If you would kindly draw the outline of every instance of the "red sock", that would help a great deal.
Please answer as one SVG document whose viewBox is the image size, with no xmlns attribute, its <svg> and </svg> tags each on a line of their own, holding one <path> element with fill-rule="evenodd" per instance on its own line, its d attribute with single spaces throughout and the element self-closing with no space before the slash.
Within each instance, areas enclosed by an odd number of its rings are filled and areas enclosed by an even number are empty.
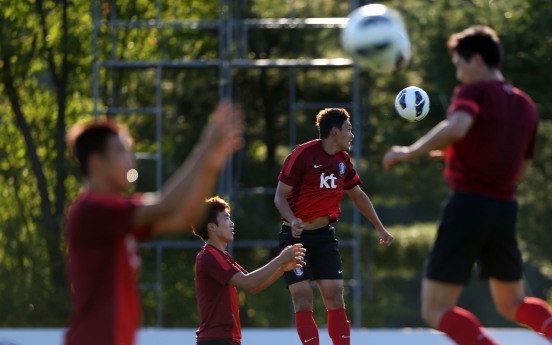
<svg viewBox="0 0 552 345">
<path fill-rule="evenodd" d="M 345 308 L 341 309 L 333 310 L 328 310 L 328 332 L 333 342 L 333 345 L 350 345 L 350 324 L 347 318 Z"/>
<path fill-rule="evenodd" d="M 541 299 L 532 297 L 526 297 L 522 303 L 518 307 L 516 313 L 516 320 L 520 323 L 531 328 L 537 332 L 541 333 L 550 340 L 552 340 L 552 313 L 547 303 Z"/>
<path fill-rule="evenodd" d="M 500 345 L 483 333 L 481 324 L 475 315 L 464 309 L 458 307 L 454 307 L 444 314 L 439 323 L 439 330 L 443 332 L 459 345 Z"/>
<path fill-rule="evenodd" d="M 297 331 L 300 339 L 303 344 L 312 345 L 319 345 L 319 338 L 318 329 L 313 317 L 313 312 L 307 310 L 295 312 L 295 322 Z"/>
</svg>

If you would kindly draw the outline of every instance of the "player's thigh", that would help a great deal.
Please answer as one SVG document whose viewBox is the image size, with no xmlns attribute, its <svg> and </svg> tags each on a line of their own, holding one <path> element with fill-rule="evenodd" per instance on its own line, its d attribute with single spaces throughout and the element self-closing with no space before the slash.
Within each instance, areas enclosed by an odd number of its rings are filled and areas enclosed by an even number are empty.
<svg viewBox="0 0 552 345">
<path fill-rule="evenodd" d="M 305 263 L 302 268 L 296 268 L 290 271 L 284 272 L 283 276 L 287 287 L 300 282 L 305 281 L 309 283 L 313 280 L 313 276 L 311 268 L 312 247 L 310 241 L 300 238 L 294 238 L 291 234 L 291 228 L 288 226 L 283 226 L 278 235 L 279 241 L 279 249 L 282 250 L 286 247 L 293 244 L 298 243 L 302 243 L 306 251 L 304 259 Z"/>
<path fill-rule="evenodd" d="M 328 231 L 323 233 L 318 239 L 311 244 L 310 266 L 314 281 L 322 280 L 343 280 L 343 267 L 338 245 L 338 241 L 335 236 L 335 230 L 333 227 L 329 227 Z"/>
<path fill-rule="evenodd" d="M 504 317 L 512 321 L 516 322 L 516 312 L 519 304 L 523 302 L 525 295 L 524 283 L 523 279 L 515 281 L 502 281 L 491 277 L 489 283 L 492 296 L 497 309 Z"/>
<path fill-rule="evenodd" d="M 521 281 L 523 274 L 523 262 L 517 239 L 516 227 L 517 221 L 517 203 L 514 201 L 496 201 L 496 223 L 487 243 L 479 254 L 480 276 L 483 278 L 496 278 L 498 281 L 511 282 Z"/>
<path fill-rule="evenodd" d="M 299 311 L 308 310 L 313 310 L 313 293 L 310 280 L 304 280 L 292 284 L 288 286 L 288 288 L 291 294 L 295 312 Z"/>
<path fill-rule="evenodd" d="M 342 279 L 332 279 L 330 280 L 317 280 L 315 281 L 320 291 L 325 305 L 328 310 L 340 309 L 345 307 L 343 296 L 344 283 Z"/>
<path fill-rule="evenodd" d="M 449 310 L 455 306 L 464 287 L 463 285 L 445 283 L 425 278 L 422 281 L 421 295 L 422 313 L 422 318 L 433 328 L 438 329 L 439 323 L 443 315 Z"/>
<path fill-rule="evenodd" d="M 484 214 L 473 201 L 470 195 L 454 194 L 445 204 L 438 225 L 437 236 L 425 263 L 424 276 L 429 279 L 445 283 L 460 285 L 468 284 L 481 244 L 481 236 L 485 231 L 485 219 Z"/>
</svg>

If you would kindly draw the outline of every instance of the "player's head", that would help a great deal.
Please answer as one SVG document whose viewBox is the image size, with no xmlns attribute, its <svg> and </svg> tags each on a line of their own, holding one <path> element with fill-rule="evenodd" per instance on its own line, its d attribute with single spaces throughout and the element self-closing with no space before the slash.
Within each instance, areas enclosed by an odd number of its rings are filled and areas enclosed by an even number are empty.
<svg viewBox="0 0 552 345">
<path fill-rule="evenodd" d="M 486 68 L 491 70 L 499 68 L 502 62 L 503 52 L 500 40 L 497 34 L 492 28 L 482 25 L 474 25 L 460 32 L 451 35 L 447 43 L 447 46 L 453 58 L 453 62 L 457 68 L 457 78 L 462 82 L 469 82 L 481 75 L 480 68 Z"/>
<path fill-rule="evenodd" d="M 333 139 L 340 150 L 349 150 L 352 141 L 354 137 L 352 133 L 352 126 L 350 120 L 350 116 L 346 110 L 341 108 L 326 108 L 319 112 L 316 117 L 316 124 L 319 130 L 319 135 L 320 139 Z"/>
<path fill-rule="evenodd" d="M 231 209 L 228 203 L 218 196 L 215 196 L 205 200 L 206 206 L 205 216 L 201 222 L 193 226 L 193 233 L 205 241 L 215 237 L 223 241 L 228 242 L 233 241 L 234 229 L 234 224 L 231 220 L 230 213 Z"/>
<path fill-rule="evenodd" d="M 114 190 L 123 191 L 129 188 L 131 184 L 127 178 L 128 171 L 134 168 L 135 161 L 131 151 L 131 147 L 132 141 L 125 128 L 117 123 L 113 120 L 99 121 L 98 120 L 75 124 L 69 131 L 66 138 L 68 147 L 73 158 L 76 162 L 80 171 L 86 179 L 100 179 L 106 185 Z"/>
</svg>

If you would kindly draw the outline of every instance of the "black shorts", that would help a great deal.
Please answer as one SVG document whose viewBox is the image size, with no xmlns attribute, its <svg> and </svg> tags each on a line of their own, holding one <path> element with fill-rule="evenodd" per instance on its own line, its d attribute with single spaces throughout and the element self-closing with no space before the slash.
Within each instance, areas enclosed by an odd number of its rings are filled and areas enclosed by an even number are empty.
<svg viewBox="0 0 552 345">
<path fill-rule="evenodd" d="M 343 279 L 343 271 L 341 257 L 338 248 L 338 241 L 335 236 L 335 229 L 330 225 L 314 230 L 304 230 L 299 239 L 292 237 L 290 226 L 283 225 L 279 235 L 279 245 L 280 251 L 290 244 L 301 243 L 306 250 L 305 259 L 306 265 L 301 269 L 296 269 L 284 273 L 284 279 L 287 286 L 291 285 L 298 282 L 309 280 Z"/>
<path fill-rule="evenodd" d="M 438 227 L 437 237 L 426 261 L 425 270 L 425 277 L 432 280 L 447 283 L 464 285 L 468 283 L 475 263 L 477 262 L 481 279 L 494 278 L 504 281 L 516 281 L 522 279 L 522 259 L 516 236 L 516 227 L 518 206 L 516 201 L 509 201 L 494 199 L 478 195 L 462 193 L 455 193 L 446 201 Z"/>
</svg>

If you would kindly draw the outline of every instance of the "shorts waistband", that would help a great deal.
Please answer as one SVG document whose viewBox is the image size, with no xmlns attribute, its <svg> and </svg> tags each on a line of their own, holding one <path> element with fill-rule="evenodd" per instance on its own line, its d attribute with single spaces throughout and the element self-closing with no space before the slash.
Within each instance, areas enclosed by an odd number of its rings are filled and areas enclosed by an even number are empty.
<svg viewBox="0 0 552 345">
<path fill-rule="evenodd" d="M 334 229 L 333 226 L 329 225 L 328 225 L 325 226 L 317 229 L 309 230 L 304 230 L 302 233 L 302 235 L 308 234 L 312 234 L 313 235 L 318 234 Z M 291 227 L 286 225 L 282 225 L 282 230 L 286 230 L 290 231 L 291 229 Z"/>
</svg>

